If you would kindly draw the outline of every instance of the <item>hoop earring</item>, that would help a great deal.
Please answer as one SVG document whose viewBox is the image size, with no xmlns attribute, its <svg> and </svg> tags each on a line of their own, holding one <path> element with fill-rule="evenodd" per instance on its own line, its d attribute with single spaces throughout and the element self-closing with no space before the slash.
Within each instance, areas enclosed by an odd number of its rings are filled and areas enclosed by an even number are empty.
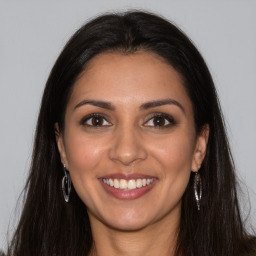
<svg viewBox="0 0 256 256">
<path fill-rule="evenodd" d="M 199 212 L 200 210 L 200 204 L 202 196 L 202 182 L 200 174 L 197 172 L 195 173 L 194 182 L 194 193 L 195 197 L 198 210 Z"/>
<path fill-rule="evenodd" d="M 63 165 L 64 175 L 62 179 L 62 190 L 65 202 L 69 202 L 69 200 L 71 189 L 71 181 L 70 176 L 67 170 L 66 171 L 66 167 L 65 164 Z"/>
</svg>

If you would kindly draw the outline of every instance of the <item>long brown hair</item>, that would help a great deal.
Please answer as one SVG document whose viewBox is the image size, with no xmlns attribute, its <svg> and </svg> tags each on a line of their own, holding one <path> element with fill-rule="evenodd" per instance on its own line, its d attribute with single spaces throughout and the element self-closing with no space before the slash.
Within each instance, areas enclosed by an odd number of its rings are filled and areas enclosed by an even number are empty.
<svg viewBox="0 0 256 256">
<path fill-rule="evenodd" d="M 227 138 L 223 119 L 216 91 L 209 71 L 201 55 L 185 34 L 171 23 L 162 18 L 152 14 L 143 12 L 126 12 L 128 13 L 102 15 L 86 24 L 75 33 L 66 45 L 53 67 L 45 88 L 38 119 L 31 167 L 25 190 L 25 199 L 23 211 L 19 224 L 8 249 L 8 256 L 44 256 L 48 255 L 71 256 L 88 255 L 93 245 L 93 241 L 86 206 L 78 196 L 73 187 L 69 204 L 65 203 L 62 195 L 61 186 L 63 171 L 55 139 L 54 124 L 58 122 L 62 131 L 65 127 L 64 119 L 66 106 L 74 84 L 76 80 L 90 60 L 96 55 L 105 51 L 118 51 L 127 54 L 131 54 L 141 49 L 158 54 L 180 74 L 183 80 L 183 84 L 193 104 L 195 125 L 198 133 L 206 123 L 210 126 L 210 133 L 206 157 L 200 170 L 203 187 L 203 197 L 200 211 L 197 210 L 194 198 L 192 176 L 183 197 L 181 220 L 177 246 L 176 255 L 197 256 L 230 256 L 239 255 L 245 252 L 252 256 L 253 250 L 252 241 L 246 231 L 241 218 L 236 189 L 237 182 L 234 170 L 234 166 Z"/>
</svg>

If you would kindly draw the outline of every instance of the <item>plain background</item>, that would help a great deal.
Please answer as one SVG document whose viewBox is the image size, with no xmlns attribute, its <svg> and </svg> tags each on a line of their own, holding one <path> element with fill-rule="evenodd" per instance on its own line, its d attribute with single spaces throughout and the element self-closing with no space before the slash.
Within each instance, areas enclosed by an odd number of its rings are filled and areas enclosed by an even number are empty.
<svg viewBox="0 0 256 256">
<path fill-rule="evenodd" d="M 252 210 L 251 216 L 256 215 L 256 113 L 256 1 L 252 0 L 229 1 L 189 0 L 185 1 L 155 0 L 128 1 L 116 0 L 101 1 L 97 0 L 89 1 L 26 1 L 22 0 L 16 1 L 0 1 L 0 158 L 1 162 L 0 169 L 0 248 L 5 246 L 6 233 L 9 223 L 11 232 L 16 219 L 15 210 L 16 203 L 24 185 L 29 167 L 36 121 L 42 92 L 47 78 L 53 64 L 65 43 L 74 32 L 84 23 L 96 15 L 108 11 L 124 11 L 132 8 L 149 10 L 162 15 L 174 22 L 187 33 L 201 52 L 207 62 L 215 82 L 226 119 L 228 133 L 239 177 L 247 186 L 251 198 Z M 248 202 L 245 189 L 245 195 L 240 198 L 244 209 L 248 209 Z M 254 226 L 256 222 L 254 218 Z"/>
</svg>

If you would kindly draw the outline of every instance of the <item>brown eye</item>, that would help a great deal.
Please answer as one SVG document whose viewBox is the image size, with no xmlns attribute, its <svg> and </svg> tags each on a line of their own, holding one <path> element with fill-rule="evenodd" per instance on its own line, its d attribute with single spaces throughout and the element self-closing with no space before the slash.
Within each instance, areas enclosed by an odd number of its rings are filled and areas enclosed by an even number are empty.
<svg viewBox="0 0 256 256">
<path fill-rule="evenodd" d="M 91 125 L 96 126 L 102 126 L 104 121 L 102 117 L 92 117 L 91 120 Z"/>
<path fill-rule="evenodd" d="M 153 122 L 154 126 L 162 126 L 166 125 L 166 119 L 162 117 L 155 117 L 154 119 L 153 117 Z"/>
<path fill-rule="evenodd" d="M 147 121 L 144 125 L 150 127 L 161 128 L 165 128 L 176 124 L 172 116 L 165 114 L 157 114 Z"/>
<path fill-rule="evenodd" d="M 106 120 L 104 116 L 93 114 L 89 116 L 88 116 L 84 119 L 82 120 L 81 124 L 91 127 L 98 127 L 107 126 L 111 126 L 111 123 Z"/>
</svg>

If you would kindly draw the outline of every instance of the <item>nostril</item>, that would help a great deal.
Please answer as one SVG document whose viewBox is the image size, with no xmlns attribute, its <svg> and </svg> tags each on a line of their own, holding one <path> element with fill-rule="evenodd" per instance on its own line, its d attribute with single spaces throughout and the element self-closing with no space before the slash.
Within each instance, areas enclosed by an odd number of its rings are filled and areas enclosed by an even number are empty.
<svg viewBox="0 0 256 256">
<path fill-rule="evenodd" d="M 143 141 L 142 141 L 134 136 L 128 136 L 124 134 L 121 135 L 123 136 L 121 136 L 114 141 L 110 148 L 109 154 L 109 158 L 114 161 L 118 161 L 124 165 L 129 165 L 135 162 L 143 160 L 147 158 L 147 154 Z"/>
</svg>

